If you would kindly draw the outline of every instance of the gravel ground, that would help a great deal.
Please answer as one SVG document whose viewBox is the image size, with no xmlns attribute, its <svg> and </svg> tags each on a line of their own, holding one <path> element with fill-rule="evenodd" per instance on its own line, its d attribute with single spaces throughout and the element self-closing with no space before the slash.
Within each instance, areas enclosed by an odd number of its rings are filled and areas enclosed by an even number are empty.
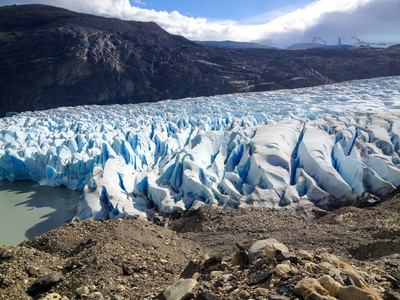
<svg viewBox="0 0 400 300">
<path fill-rule="evenodd" d="M 385 273 L 400 274 L 400 194 L 376 206 L 368 208 L 345 207 L 332 212 L 325 212 L 300 202 L 297 206 L 288 210 L 244 209 L 232 209 L 222 210 L 208 206 L 181 214 L 177 213 L 166 219 L 159 217 L 155 222 L 163 226 L 139 220 L 115 220 L 109 221 L 99 220 L 79 221 L 66 225 L 16 246 L 0 246 L 0 299 L 42 299 L 50 293 L 56 293 L 67 299 L 152 299 L 179 279 L 182 272 L 190 261 L 198 261 L 203 257 L 220 257 L 223 261 L 230 262 L 239 245 L 251 244 L 255 241 L 272 238 L 286 245 L 290 251 L 305 250 L 315 255 L 328 252 L 361 269 L 370 270 L 375 267 Z M 48 274 L 58 274 L 60 278 L 43 290 L 32 291 L 32 285 L 38 278 Z M 392 286 L 393 292 L 398 292 L 398 288 Z M 202 285 L 201 292 L 206 288 Z"/>
</svg>

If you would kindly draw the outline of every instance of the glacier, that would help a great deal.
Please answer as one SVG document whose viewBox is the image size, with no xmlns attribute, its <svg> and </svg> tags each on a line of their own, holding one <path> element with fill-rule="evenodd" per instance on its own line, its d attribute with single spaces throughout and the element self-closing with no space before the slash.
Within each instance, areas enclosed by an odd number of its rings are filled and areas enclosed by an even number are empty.
<svg viewBox="0 0 400 300">
<path fill-rule="evenodd" d="M 290 207 L 302 200 L 327 210 L 356 203 L 362 199 L 387 196 L 400 186 L 400 77 L 385 77 L 309 88 L 170 100 L 153 103 L 101 106 L 90 105 L 21 113 L 0 119 L 0 179 L 35 181 L 48 186 L 65 186 L 74 190 L 83 191 L 85 200 L 80 204 L 76 218 L 136 218 L 149 219 L 155 212 L 168 213 L 210 205 L 222 207 L 264 207 L 275 208 Z"/>
</svg>

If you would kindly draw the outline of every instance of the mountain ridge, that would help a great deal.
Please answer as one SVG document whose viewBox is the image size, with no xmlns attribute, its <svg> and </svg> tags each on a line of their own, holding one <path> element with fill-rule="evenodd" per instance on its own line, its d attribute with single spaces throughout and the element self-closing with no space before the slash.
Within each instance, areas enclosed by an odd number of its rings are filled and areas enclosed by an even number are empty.
<svg viewBox="0 0 400 300">
<path fill-rule="evenodd" d="M 349 80 L 385 76 L 400 75 L 400 50 L 395 47 L 384 49 L 315 49 L 292 51 L 269 49 L 226 49 L 218 47 L 199 45 L 180 36 L 170 34 L 154 23 L 121 20 L 77 13 L 44 5 L 0 6 L 0 16 L 8 16 L 0 21 L 0 117 L 11 111 L 39 110 L 64 106 L 88 104 L 114 104 L 135 103 L 200 96 L 312 86 Z"/>
<path fill-rule="evenodd" d="M 254 48 L 271 49 L 276 49 L 276 47 L 270 46 L 256 42 L 240 42 L 234 41 L 227 40 L 223 41 L 194 41 L 197 43 L 203 45 L 213 46 L 217 46 L 225 48 L 236 49 Z"/>
</svg>

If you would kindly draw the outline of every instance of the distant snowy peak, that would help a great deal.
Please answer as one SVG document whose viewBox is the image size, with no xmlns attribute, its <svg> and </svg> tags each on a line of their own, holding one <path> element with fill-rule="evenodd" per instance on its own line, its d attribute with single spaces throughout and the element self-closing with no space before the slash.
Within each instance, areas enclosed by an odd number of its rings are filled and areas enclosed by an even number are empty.
<svg viewBox="0 0 400 300">
<path fill-rule="evenodd" d="M 0 178 L 11 180 L 32 180 L 51 186 L 65 185 L 70 188 L 85 191 L 85 201 L 81 205 L 77 216 L 81 218 L 110 218 L 129 217 L 150 218 L 154 212 L 170 213 L 177 210 L 189 209 L 207 204 L 223 207 L 292 207 L 301 200 L 328 209 L 355 203 L 374 196 L 383 197 L 400 185 L 400 77 L 387 77 L 302 89 L 196 98 L 129 105 L 67 107 L 45 111 L 30 112 L 0 119 Z"/>
<path fill-rule="evenodd" d="M 333 43 L 326 42 L 325 40 L 320 37 L 314 37 L 311 42 L 306 42 L 294 43 L 285 49 L 292 50 L 302 50 L 316 48 L 336 49 L 343 48 L 365 47 L 369 47 L 386 48 L 394 45 L 394 43 L 372 42 L 365 42 L 354 36 L 348 38 L 344 38 L 338 37 L 337 42 Z"/>
</svg>

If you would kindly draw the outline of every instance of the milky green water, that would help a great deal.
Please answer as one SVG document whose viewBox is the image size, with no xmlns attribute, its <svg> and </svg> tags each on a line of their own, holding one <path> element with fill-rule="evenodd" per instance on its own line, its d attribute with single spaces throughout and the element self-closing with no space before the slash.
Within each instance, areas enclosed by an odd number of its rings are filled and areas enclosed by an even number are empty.
<svg viewBox="0 0 400 300">
<path fill-rule="evenodd" d="M 11 182 L 4 180 L 0 180 L 0 245 L 16 245 L 24 240 L 32 238 L 62 225 L 76 214 L 77 203 L 83 199 L 83 193 L 70 190 L 64 187 L 56 187 L 56 188 L 40 186 L 36 183 L 28 181 L 23 181 Z"/>
</svg>

